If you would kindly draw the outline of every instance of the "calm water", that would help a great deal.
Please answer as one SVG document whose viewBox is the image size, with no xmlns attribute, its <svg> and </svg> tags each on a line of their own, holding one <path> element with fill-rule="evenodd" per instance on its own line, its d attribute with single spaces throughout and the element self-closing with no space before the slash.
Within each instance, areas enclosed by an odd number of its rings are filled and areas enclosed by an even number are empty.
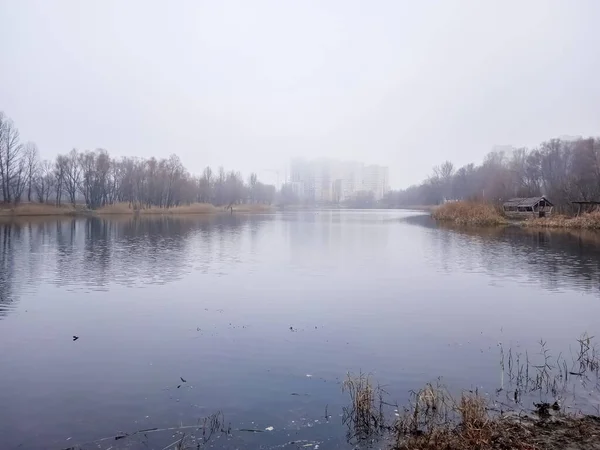
<svg viewBox="0 0 600 450">
<path fill-rule="evenodd" d="M 370 371 L 376 380 L 386 385 L 394 401 L 405 402 L 409 391 L 441 376 L 449 387 L 495 389 L 498 385 L 498 344 L 531 349 L 543 337 L 552 349 L 566 350 L 582 332 L 600 331 L 600 238 L 592 235 L 538 233 L 515 229 L 467 231 L 438 228 L 427 216 L 397 211 L 322 211 L 250 216 L 35 220 L 0 225 L 0 448 L 57 449 L 140 429 L 196 425 L 198 419 L 222 410 L 233 436 L 216 440 L 215 448 L 295 448 L 310 443 L 325 448 L 348 448 L 340 415 L 347 401 L 339 385 L 347 372 Z M 101 441 L 83 448 L 163 448 L 174 441 L 174 430 L 129 439 Z M 258 434 L 238 430 L 274 428 Z"/>
</svg>

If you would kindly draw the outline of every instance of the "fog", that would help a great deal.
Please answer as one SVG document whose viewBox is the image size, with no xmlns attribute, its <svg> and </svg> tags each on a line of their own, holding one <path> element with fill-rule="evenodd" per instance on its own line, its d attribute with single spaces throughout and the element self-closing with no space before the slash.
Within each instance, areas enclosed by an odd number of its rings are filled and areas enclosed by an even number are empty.
<svg viewBox="0 0 600 450">
<path fill-rule="evenodd" d="M 479 161 L 496 145 L 533 146 L 552 137 L 600 135 L 600 48 L 596 28 L 600 12 L 600 3 L 593 1 L 378 1 L 212 1 L 18 1 L 0 0 L 0 108 L 16 122 L 24 139 L 35 141 L 44 159 L 71 151 L 104 148 L 112 155 L 166 158 L 175 152 L 190 172 L 200 174 L 206 165 L 256 173 L 267 182 L 275 182 L 274 170 L 284 171 L 293 156 L 341 158 L 389 166 L 391 187 L 404 187 L 424 179 L 439 162 L 450 158 L 457 166 Z"/>
</svg>

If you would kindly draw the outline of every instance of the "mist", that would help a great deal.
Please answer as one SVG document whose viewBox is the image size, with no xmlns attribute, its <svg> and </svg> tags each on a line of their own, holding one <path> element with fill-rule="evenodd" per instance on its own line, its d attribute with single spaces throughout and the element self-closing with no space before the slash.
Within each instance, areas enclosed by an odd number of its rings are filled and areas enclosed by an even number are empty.
<svg viewBox="0 0 600 450">
<path fill-rule="evenodd" d="M 595 79 L 600 67 L 595 31 L 600 5 L 595 1 L 381 2 L 336 1 L 324 2 L 231 1 L 215 2 L 95 1 L 28 1 L 0 3 L 0 50 L 3 68 L 0 72 L 0 108 L 18 124 L 22 136 L 36 143 L 43 158 L 52 159 L 75 148 L 81 151 L 103 148 L 115 157 L 167 158 L 175 152 L 189 172 L 200 175 L 206 166 L 234 168 L 246 177 L 251 173 L 275 185 L 275 171 L 286 171 L 293 157 L 327 157 L 388 166 L 391 188 L 402 188 L 423 180 L 439 162 L 450 158 L 457 166 L 480 161 L 496 145 L 531 146 L 561 135 L 590 136 L 599 135 L 600 89 Z"/>
</svg>

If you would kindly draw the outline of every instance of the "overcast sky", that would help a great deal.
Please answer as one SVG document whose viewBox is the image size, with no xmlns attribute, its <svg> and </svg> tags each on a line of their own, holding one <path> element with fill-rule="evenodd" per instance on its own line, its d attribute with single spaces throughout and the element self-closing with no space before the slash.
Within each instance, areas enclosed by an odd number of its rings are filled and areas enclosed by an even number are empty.
<svg viewBox="0 0 600 450">
<path fill-rule="evenodd" d="M 198 174 L 206 164 L 257 173 L 270 182 L 275 176 L 264 169 L 285 169 L 293 156 L 342 158 L 389 165 L 392 187 L 404 187 L 425 178 L 433 166 L 448 158 L 458 164 L 480 161 L 495 144 L 532 145 L 559 135 L 600 135 L 600 0 L 350 1 L 305 0 L 241 1 L 55 0 L 0 0 L 0 108 L 16 122 L 24 139 L 35 141 L 46 158 L 71 149 L 105 148 L 113 155 L 165 157 L 176 152 L 189 170 Z"/>
</svg>

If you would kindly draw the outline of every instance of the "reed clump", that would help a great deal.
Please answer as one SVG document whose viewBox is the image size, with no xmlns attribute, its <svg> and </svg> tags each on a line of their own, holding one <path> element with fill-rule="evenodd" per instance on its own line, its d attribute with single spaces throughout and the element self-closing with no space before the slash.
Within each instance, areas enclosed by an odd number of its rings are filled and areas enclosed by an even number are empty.
<svg viewBox="0 0 600 450">
<path fill-rule="evenodd" d="M 351 401 L 349 406 L 344 408 L 342 418 L 343 423 L 348 426 L 348 431 L 347 436 L 348 440 L 364 440 L 378 434 L 386 429 L 384 410 L 384 396 L 387 394 L 380 385 L 374 385 L 371 381 L 370 376 L 361 372 L 357 376 L 348 372 L 346 380 L 342 383 L 342 392 L 348 393 Z"/>
<path fill-rule="evenodd" d="M 421 402 L 418 398 L 425 392 L 431 395 L 431 384 L 415 395 L 416 400 L 396 422 L 393 449 L 398 450 L 538 450 L 546 449 L 551 450 L 577 449 L 596 450 L 600 449 L 600 418 L 595 416 L 549 415 L 537 417 L 512 413 L 506 414 L 495 413 L 493 408 L 489 406 L 488 400 L 477 392 L 468 391 L 462 393 L 459 401 L 455 402 L 446 390 L 435 388 L 434 398 L 441 402 L 442 409 L 419 409 Z"/>
<path fill-rule="evenodd" d="M 435 220 L 453 222 L 459 225 L 488 226 L 503 225 L 508 223 L 506 219 L 498 208 L 491 204 L 467 201 L 459 201 L 442 204 L 433 211 L 432 216 Z"/>
<path fill-rule="evenodd" d="M 593 336 L 583 333 L 567 354 L 553 354 L 542 339 L 539 343 L 539 350 L 531 349 L 522 353 L 511 348 L 506 351 L 500 342 L 500 387 L 493 393 L 482 394 L 477 389 L 464 391 L 454 397 L 440 381 L 427 384 L 417 391 L 412 391 L 403 409 L 386 401 L 387 393 L 368 376 L 362 373 L 355 375 L 349 373 L 341 388 L 349 394 L 351 403 L 344 410 L 343 421 L 349 428 L 348 437 L 355 440 L 372 442 L 379 437 L 390 439 L 393 450 L 543 450 L 600 450 L 600 404 L 595 408 L 596 414 L 570 413 L 568 402 L 572 394 L 574 402 L 581 396 L 575 393 L 575 388 L 594 393 L 600 389 L 600 352 Z M 388 408 L 395 406 L 395 417 L 389 417 Z"/>
<path fill-rule="evenodd" d="M 406 450 L 422 450 L 447 449 L 451 450 L 484 449 L 492 449 L 504 447 L 494 447 L 493 443 L 507 437 L 500 431 L 501 422 L 493 419 L 488 414 L 487 399 L 476 392 L 463 392 L 459 400 L 455 401 L 445 388 L 439 385 L 435 386 L 429 384 L 414 394 L 410 405 L 398 419 L 395 426 L 395 448 Z M 504 448 L 521 448 L 516 445 Z"/>
</svg>

